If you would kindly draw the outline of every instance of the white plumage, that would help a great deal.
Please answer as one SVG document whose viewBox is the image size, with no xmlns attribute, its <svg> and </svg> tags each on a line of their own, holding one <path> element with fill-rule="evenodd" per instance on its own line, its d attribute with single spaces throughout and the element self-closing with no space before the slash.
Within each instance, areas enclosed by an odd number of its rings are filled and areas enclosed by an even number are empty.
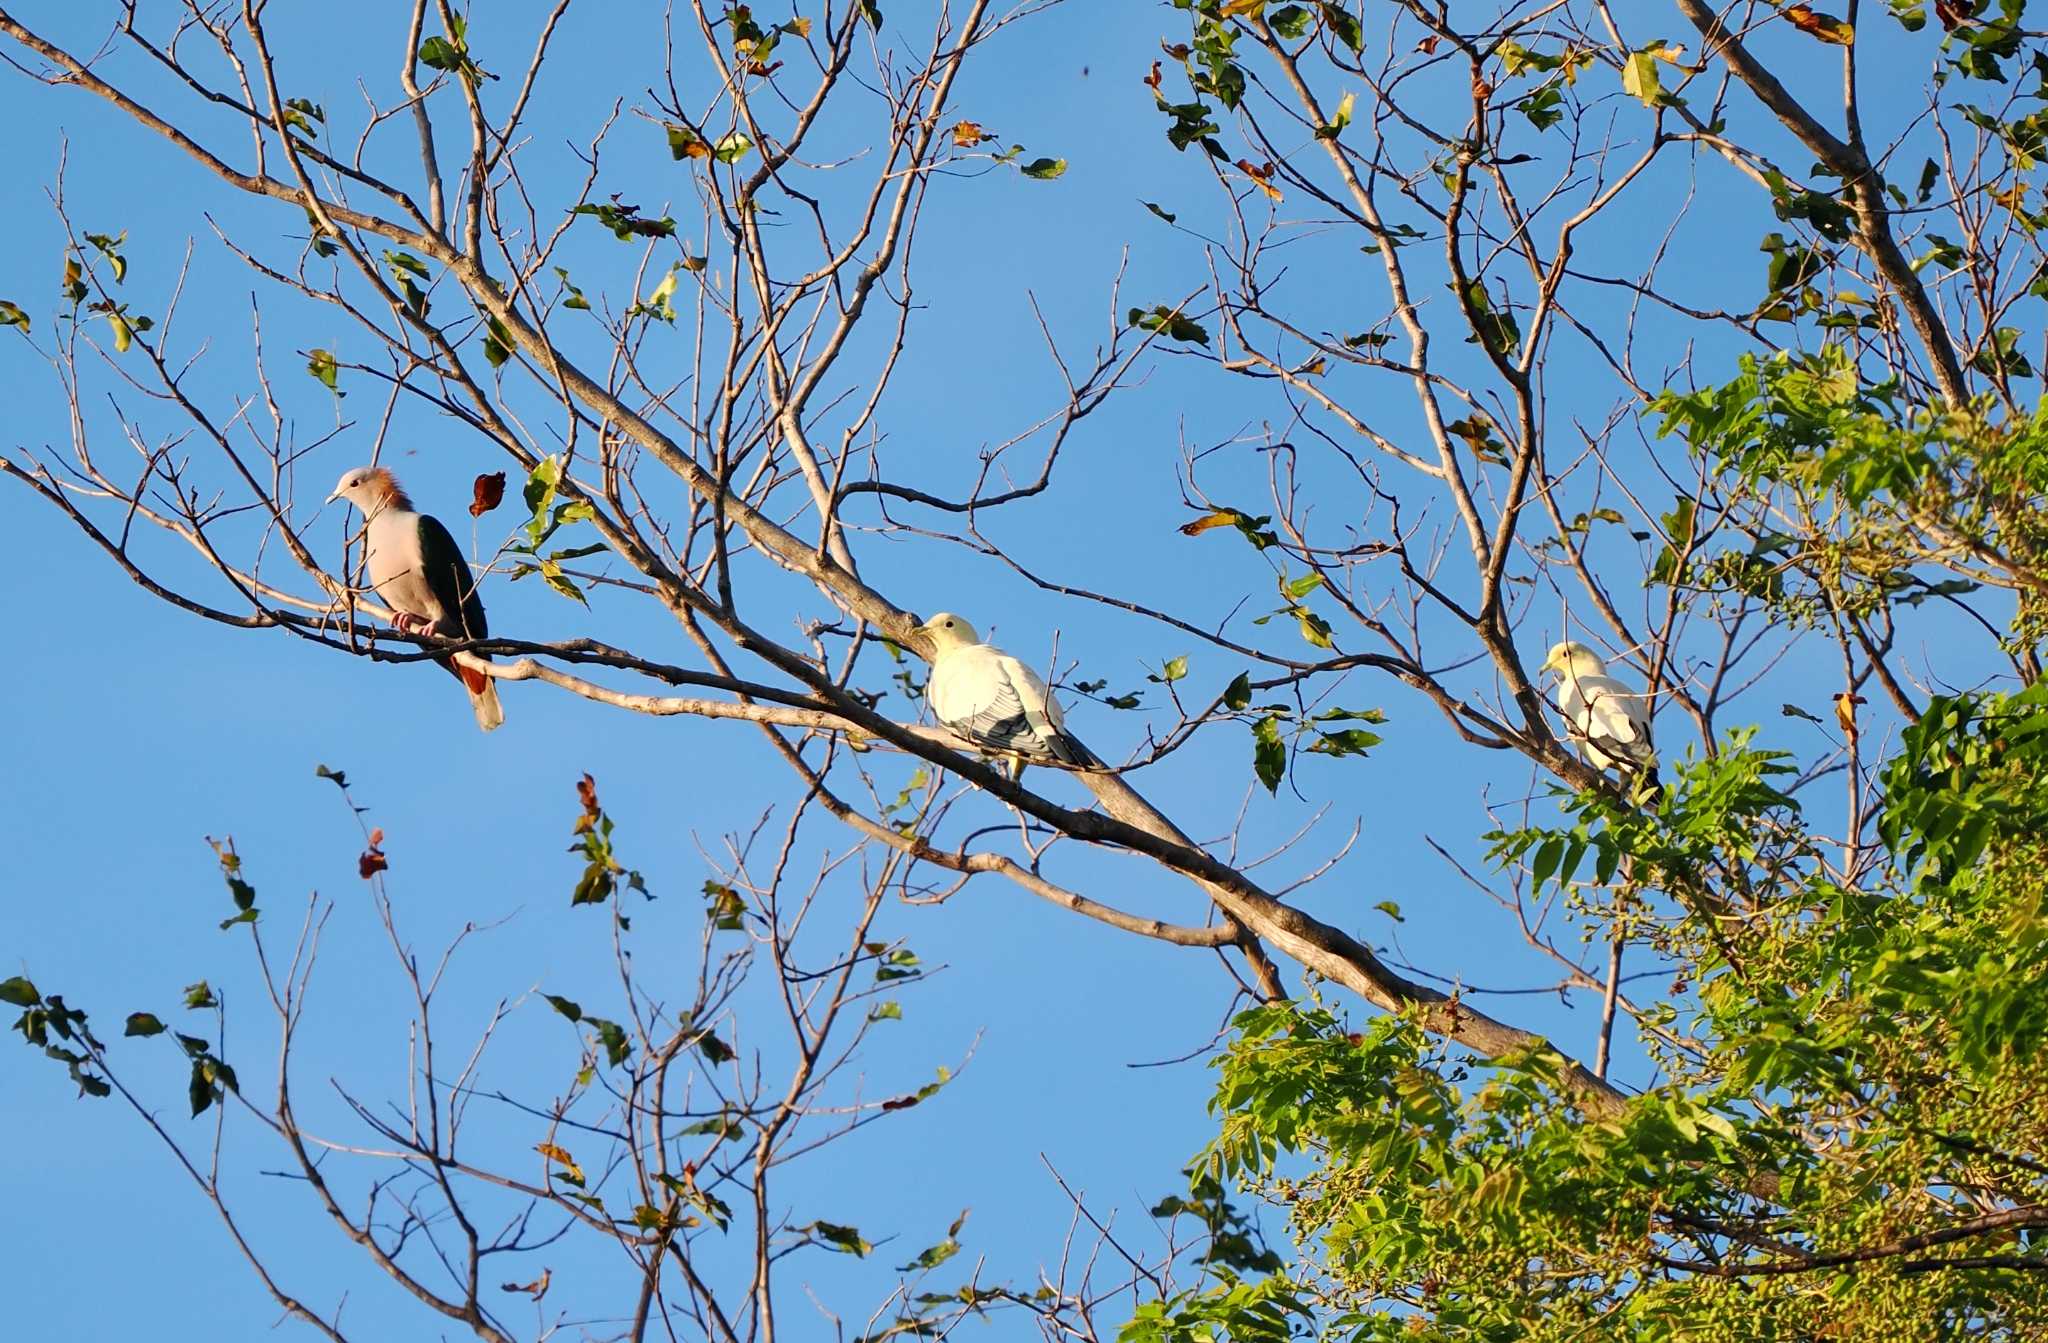
<svg viewBox="0 0 2048 1343">
<path fill-rule="evenodd" d="M 1559 672 L 1557 706 L 1570 726 L 1574 737 L 1582 743 L 1588 761 L 1599 769 L 1616 771 L 1625 777 L 1641 774 L 1652 792 L 1658 790 L 1657 756 L 1651 741 L 1651 718 L 1646 697 L 1607 674 L 1604 663 L 1582 644 L 1567 641 L 1552 648 L 1541 670 Z"/>
<path fill-rule="evenodd" d="M 1042 678 L 1018 659 L 983 642 L 971 624 L 956 615 L 941 612 L 919 627 L 932 639 L 934 649 L 927 694 L 936 719 L 954 733 L 991 752 L 1010 756 L 1020 769 L 1028 761 L 1058 761 L 1078 767 L 1096 763 L 1085 747 L 1064 730 L 1062 711 Z"/>
</svg>

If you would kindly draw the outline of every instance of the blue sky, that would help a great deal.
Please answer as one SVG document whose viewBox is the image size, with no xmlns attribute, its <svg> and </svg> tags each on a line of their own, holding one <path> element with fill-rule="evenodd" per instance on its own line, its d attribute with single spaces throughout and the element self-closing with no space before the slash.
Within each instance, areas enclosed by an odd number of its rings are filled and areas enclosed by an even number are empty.
<svg viewBox="0 0 2048 1343">
<path fill-rule="evenodd" d="M 467 947 L 445 990 L 447 1039 L 467 1040 L 492 1004 L 541 990 L 615 1008 L 604 916 L 568 907 L 575 778 L 595 773 L 625 857 L 661 899 L 631 909 L 642 976 L 691 954 L 707 849 L 788 799 L 787 774 L 741 726 L 625 715 L 525 684 L 506 688 L 507 728 L 484 738 L 441 672 L 348 659 L 279 634 L 234 631 L 180 614 L 133 587 L 59 515 L 13 485 L 0 494 L 16 564 L 0 587 L 0 627 L 16 631 L 11 756 L 0 799 L 14 876 L 0 911 L 0 966 L 91 1011 L 104 1037 L 135 1009 L 175 1017 L 182 986 L 208 978 L 232 1005 L 227 1053 L 246 1079 L 268 1074 L 273 1036 L 242 935 L 215 930 L 229 908 L 205 837 L 234 836 L 275 939 L 288 938 L 312 895 L 335 902 L 297 1072 L 306 1107 L 334 1137 L 350 1131 L 327 1078 L 365 1097 L 401 1094 L 408 1004 L 354 868 L 357 829 L 318 764 L 344 769 L 391 855 L 390 885 L 409 943 L 432 955 L 467 923 L 499 924 Z M 879 925 L 936 971 L 902 995 L 905 1019 L 875 1032 L 858 1065 L 871 1095 L 908 1090 L 973 1056 L 941 1096 L 802 1164 L 784 1187 L 793 1219 L 853 1223 L 885 1246 L 868 1266 L 813 1251 L 786 1267 L 790 1311 L 807 1283 L 857 1319 L 903 1263 L 971 1205 L 961 1266 L 987 1255 L 985 1278 L 1024 1282 L 1056 1255 L 1072 1212 L 1048 1165 L 1145 1244 L 1142 1214 L 1208 1136 L 1202 1063 L 1135 1067 L 1197 1051 L 1215 1033 L 1232 988 L 1211 956 L 1116 934 L 985 878 L 941 907 L 888 906 Z M 1199 245 L 1148 214 L 1146 200 L 1220 232 L 1207 172 L 1165 146 L 1140 77 L 1177 19 L 1165 6 L 1070 6 L 1020 26 L 968 74 L 958 112 L 1071 166 L 1056 183 L 1001 172 L 945 185 L 924 220 L 911 349 L 882 413 L 888 467 L 940 493 L 972 477 L 978 451 L 1058 404 L 1029 294 L 1063 342 L 1084 353 L 1106 330 L 1110 281 L 1127 258 L 1124 303 L 1172 302 L 1203 279 Z M 338 406 L 291 352 L 316 346 L 368 353 L 334 314 L 256 286 L 201 216 L 287 260 L 304 225 L 289 209 L 243 203 L 99 103 L 10 74 L 0 81 L 0 169 L 20 187 L 0 226 L 0 294 L 28 308 L 48 349 L 63 233 L 42 194 L 68 141 L 67 203 L 80 229 L 128 232 L 130 300 L 161 314 L 188 238 L 193 257 L 174 335 L 211 346 L 193 384 L 218 412 L 253 394 L 248 331 L 254 289 L 273 375 L 299 442 L 351 424 L 304 465 L 306 500 L 363 457 L 379 399 L 361 378 Z M 198 1196 L 130 1112 L 111 1102 L 72 1102 L 60 1067 L 15 1047 L 0 1051 L 11 1141 L 0 1147 L 0 1198 L 36 1213 L 6 1243 L 17 1327 L 51 1339 L 113 1336 L 191 1319 L 218 1337 L 256 1336 L 276 1315 Z M 1335 877 L 1301 898 L 1324 917 L 1385 943 L 1384 899 L 1401 905 L 1399 955 L 1477 985 L 1531 985 L 1554 978 L 1419 838 L 1428 833 L 1471 859 L 1489 800 L 1513 803 L 1531 783 L 1515 762 L 1458 750 L 1426 706 L 1391 684 L 1357 680 L 1339 699 L 1388 709 L 1387 743 L 1368 759 L 1305 764 L 1298 797 L 1251 797 L 1241 857 L 1264 852 L 1327 807 L 1315 836 L 1259 875 L 1277 883 L 1333 852 L 1355 821 L 1363 838 Z M 1276 417 L 1276 404 L 1167 356 L 1075 434 L 1056 496 L 987 523 L 1034 568 L 1208 620 L 1271 592 L 1265 569 L 1226 536 L 1179 537 L 1181 445 L 1224 442 Z M 1083 603 L 1057 601 L 957 546 L 897 536 L 862 541 L 869 579 L 906 606 L 966 612 L 1035 662 L 1052 646 L 1126 690 L 1171 656 L 1191 654 L 1190 685 L 1210 694 L 1242 668 L 1172 632 Z M 324 1224 L 299 1186 L 263 1175 L 282 1159 L 237 1117 L 229 1190 L 295 1290 L 328 1307 L 343 1293 L 361 1336 L 419 1328 L 419 1315 Z M 635 60 L 659 34 L 648 13 L 604 18 L 572 15 L 535 112 L 534 180 L 568 194 L 569 140 L 652 77 Z M 382 97 L 395 64 L 383 26 L 333 14 L 276 16 L 289 87 L 326 105 L 333 125 L 359 124 L 358 69 Z M 1761 289 L 1757 202 L 1707 163 L 1699 207 L 1676 240 L 1673 278 L 1734 307 Z M 528 583 L 487 588 L 494 629 L 536 639 L 599 631 L 658 657 L 689 658 L 672 626 L 602 592 L 589 613 Z M 1250 789 L 1249 743 L 1233 728 L 1136 781 L 1197 837 L 1224 833 Z M 500 468 L 481 441 L 412 407 L 401 410 L 389 460 L 425 506 L 458 524 L 472 474 Z M 531 996 L 513 1012 L 484 1072 L 492 1085 L 549 1096 L 576 1066 L 569 1027 Z M 1384 280 L 1347 245 L 1308 251 L 1284 294 L 1330 325 L 1378 320 Z M 66 411 L 46 361 L 12 338 L 0 342 L 10 448 L 63 443 Z M 1188 888 L 1129 862 L 1087 858 L 1059 868 L 1079 888 L 1134 909 L 1199 922 Z M 684 213 L 689 190 L 643 125 L 627 125 L 600 188 Z M 547 1256 L 561 1283 L 547 1305 L 593 1314 L 619 1309 L 617 1258 L 591 1243 Z M 119 1042 L 115 1059 L 182 1140 L 182 1062 L 163 1040 Z M 1601 416 L 1615 395 L 1582 346 L 1558 343 L 1551 412 Z M 1589 1053 L 1594 1012 L 1538 997 L 1490 1000 L 1503 1014 Z M 96 443 L 118 455 L 117 414 L 168 425 L 136 392 L 107 383 L 89 398 Z M 593 295 L 637 256 L 592 229 L 563 254 Z M 1262 500 L 1265 459 L 1239 452 L 1205 463 L 1201 482 L 1219 498 Z M 1828 664 L 1793 661 L 1755 715 L 1784 737 L 1779 700 L 1825 697 Z M 1083 704 L 1072 719 L 1104 755 L 1134 746 L 1146 719 Z M 518 1120 L 474 1119 L 480 1142 L 516 1154 L 540 1136 Z M 107 17 L 52 15 L 52 34 L 77 50 L 95 45 Z M 479 22 L 478 48 L 509 68 L 530 39 L 523 4 L 502 50 Z M 188 559 L 153 541 L 148 553 L 197 592 L 227 602 Z M 184 113 L 174 91 L 120 54 L 106 68 Z M 1581 240 L 1586 253 L 1641 241 L 1624 215 Z M 1340 518 L 1358 501 L 1327 471 L 1306 482 Z M 338 553 L 343 523 L 330 511 L 309 534 L 325 556 Z M 113 1232 L 127 1247 L 115 1292 L 98 1248 Z M 1554 611 L 1528 628 L 1532 666 L 1558 623 Z M 1688 184 L 1676 163 L 1647 195 L 1666 202 Z M 791 591 L 792 615 L 823 615 L 817 599 Z"/>
</svg>

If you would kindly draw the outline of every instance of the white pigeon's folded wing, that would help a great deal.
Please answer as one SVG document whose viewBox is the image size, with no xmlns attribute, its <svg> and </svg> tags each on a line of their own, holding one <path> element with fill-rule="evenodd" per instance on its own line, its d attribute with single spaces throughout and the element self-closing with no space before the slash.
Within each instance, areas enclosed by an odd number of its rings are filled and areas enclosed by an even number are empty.
<svg viewBox="0 0 2048 1343">
<path fill-rule="evenodd" d="M 975 648 L 949 656 L 934 670 L 929 692 L 934 713 L 949 729 L 991 750 L 1084 763 L 1085 751 L 1062 731 L 1062 715 L 1041 677 L 1015 658 L 992 649 Z"/>
<path fill-rule="evenodd" d="M 1643 699 L 1610 677 L 1579 677 L 1579 689 L 1585 704 L 1583 730 L 1589 741 L 1610 756 L 1640 768 L 1654 767 L 1658 761 L 1650 739 L 1650 720 Z"/>
</svg>

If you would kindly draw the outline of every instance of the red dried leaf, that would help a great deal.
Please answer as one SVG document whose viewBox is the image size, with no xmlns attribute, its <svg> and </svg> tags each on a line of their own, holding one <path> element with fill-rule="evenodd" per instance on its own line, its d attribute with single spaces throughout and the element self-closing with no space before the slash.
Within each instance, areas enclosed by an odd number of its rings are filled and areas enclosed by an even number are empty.
<svg viewBox="0 0 2048 1343">
<path fill-rule="evenodd" d="M 381 848 L 384 841 L 384 833 L 380 826 L 372 829 L 368 838 L 369 846 L 374 849 Z"/>
<path fill-rule="evenodd" d="M 1141 81 L 1157 94 L 1161 87 L 1163 78 L 1161 61 L 1153 61 L 1151 67 L 1150 74 Z"/>
<path fill-rule="evenodd" d="M 1239 159 L 1235 165 L 1242 171 L 1272 200 L 1276 202 L 1283 200 L 1283 195 L 1271 182 L 1271 176 L 1274 171 L 1274 164 L 1270 161 L 1261 166 L 1252 164 L 1248 159 Z"/>
<path fill-rule="evenodd" d="M 1436 35 L 1428 35 L 1417 42 L 1416 50 L 1426 55 L 1433 55 L 1442 39 Z"/>
<path fill-rule="evenodd" d="M 366 881 L 375 875 L 388 869 L 388 860 L 381 850 L 373 845 L 359 856 L 359 876 Z"/>
<path fill-rule="evenodd" d="M 472 517 L 478 517 L 497 508 L 502 502 L 506 491 L 507 479 L 505 472 L 490 473 L 476 476 L 473 486 L 473 501 L 469 509 Z"/>
<path fill-rule="evenodd" d="M 593 776 L 586 772 L 576 786 L 579 800 L 586 814 L 595 815 L 600 811 L 598 797 Z"/>
<path fill-rule="evenodd" d="M 1935 13 L 1945 32 L 1953 32 L 1959 27 L 1975 25 L 1976 0 L 1936 0 Z"/>
</svg>

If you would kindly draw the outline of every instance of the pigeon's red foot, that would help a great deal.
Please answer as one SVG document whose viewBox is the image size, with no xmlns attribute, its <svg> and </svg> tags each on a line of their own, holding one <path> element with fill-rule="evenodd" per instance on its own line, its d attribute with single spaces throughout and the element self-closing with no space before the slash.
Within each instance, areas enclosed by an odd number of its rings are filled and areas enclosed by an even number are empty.
<svg viewBox="0 0 2048 1343">
<path fill-rule="evenodd" d="M 394 616 L 393 624 L 395 629 L 402 634 L 414 635 L 432 632 L 433 623 L 430 619 L 407 612 L 396 612 Z"/>
</svg>

